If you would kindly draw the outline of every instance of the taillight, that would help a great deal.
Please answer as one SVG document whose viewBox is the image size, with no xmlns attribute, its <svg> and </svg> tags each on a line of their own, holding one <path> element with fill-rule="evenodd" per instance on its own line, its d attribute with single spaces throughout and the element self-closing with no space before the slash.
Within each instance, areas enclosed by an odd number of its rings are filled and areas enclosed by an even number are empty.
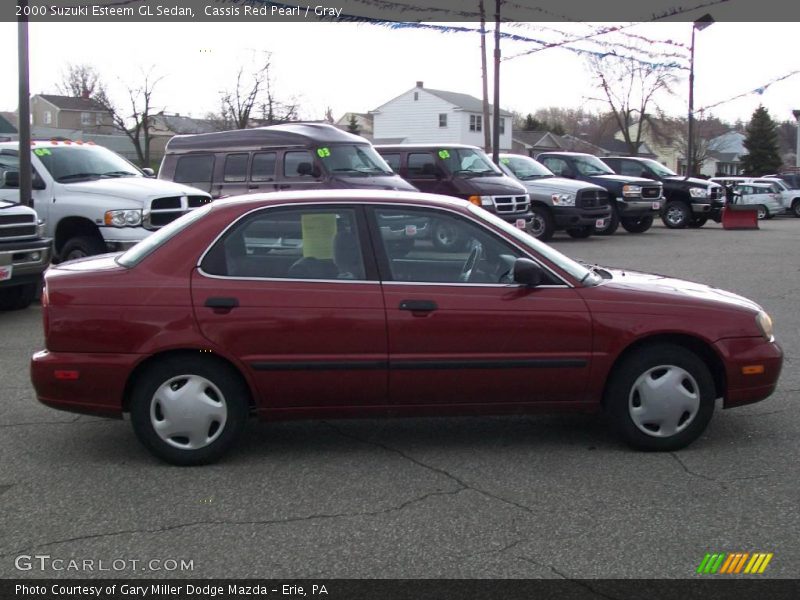
<svg viewBox="0 0 800 600">
<path fill-rule="evenodd" d="M 45 337 L 45 343 L 47 346 L 47 340 L 49 336 L 49 296 L 48 287 L 46 281 L 45 282 L 42 291 L 41 298 L 42 314 L 44 335 Z"/>
</svg>

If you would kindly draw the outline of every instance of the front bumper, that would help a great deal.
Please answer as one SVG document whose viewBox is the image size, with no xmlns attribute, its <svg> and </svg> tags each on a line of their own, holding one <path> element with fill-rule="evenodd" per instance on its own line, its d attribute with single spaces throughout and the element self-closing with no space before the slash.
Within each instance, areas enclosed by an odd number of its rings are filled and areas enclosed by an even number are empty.
<svg viewBox="0 0 800 600">
<path fill-rule="evenodd" d="M 754 403 L 765 399 L 773 393 L 777 385 L 783 362 L 783 351 L 777 343 L 767 341 L 760 337 L 722 339 L 714 344 L 725 365 L 726 387 L 723 406 L 727 408 Z M 745 374 L 745 370 L 756 371 L 751 374 Z"/>
<path fill-rule="evenodd" d="M 100 231 L 109 251 L 113 252 L 128 249 L 154 232 L 141 227 L 124 227 L 120 228 L 112 227 L 99 227 Z"/>
<path fill-rule="evenodd" d="M 52 240 L 47 237 L 34 240 L 0 244 L 0 265 L 11 266 L 13 270 L 11 279 L 0 282 L 0 286 L 12 286 L 37 280 L 41 273 L 45 271 L 50 263 L 52 255 Z"/>
<path fill-rule="evenodd" d="M 586 208 L 569 206 L 565 207 L 561 206 L 553 206 L 552 210 L 557 228 L 570 228 L 596 225 L 597 221 L 608 219 L 611 215 L 611 208 L 607 205 L 598 207 Z"/>
<path fill-rule="evenodd" d="M 621 217 L 631 217 L 654 216 L 659 213 L 664 204 L 664 198 L 649 200 L 617 200 L 617 208 Z"/>
</svg>

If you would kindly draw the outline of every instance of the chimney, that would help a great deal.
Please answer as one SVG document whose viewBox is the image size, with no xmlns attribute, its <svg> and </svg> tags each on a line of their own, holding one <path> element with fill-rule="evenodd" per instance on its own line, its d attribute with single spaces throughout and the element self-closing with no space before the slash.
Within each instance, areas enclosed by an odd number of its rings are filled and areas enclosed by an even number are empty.
<svg viewBox="0 0 800 600">
<path fill-rule="evenodd" d="M 423 88 L 423 81 L 417 81 L 416 83 L 416 87 L 419 88 Z"/>
<path fill-rule="evenodd" d="M 82 91 L 81 96 L 84 99 L 89 99 L 90 95 L 90 91 L 88 89 L 84 88 Z"/>
</svg>

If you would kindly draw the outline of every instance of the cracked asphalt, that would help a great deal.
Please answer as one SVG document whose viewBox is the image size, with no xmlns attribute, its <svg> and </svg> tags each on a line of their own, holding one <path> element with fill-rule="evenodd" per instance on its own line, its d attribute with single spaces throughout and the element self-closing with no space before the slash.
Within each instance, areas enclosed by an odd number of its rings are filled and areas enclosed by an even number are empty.
<svg viewBox="0 0 800 600">
<path fill-rule="evenodd" d="M 0 577 L 511 578 L 690 578 L 706 552 L 769 551 L 775 555 L 764 577 L 795 577 L 800 563 L 800 484 L 798 480 L 800 313 L 796 308 L 800 293 L 800 219 L 778 218 L 762 223 L 760 231 L 725 231 L 715 223 L 698 230 L 670 231 L 658 224 L 647 234 L 573 240 L 558 233 L 552 245 L 572 256 L 611 266 L 651 271 L 709 283 L 753 298 L 771 313 L 786 359 L 778 391 L 767 401 L 731 411 L 717 411 L 706 434 L 689 448 L 675 453 L 637 453 L 620 444 L 602 418 L 582 416 L 323 421 L 273 424 L 252 422 L 239 448 L 220 463 L 202 468 L 177 468 L 158 463 L 137 444 L 129 423 L 53 411 L 36 403 L 28 376 L 29 355 L 42 347 L 40 307 L 0 315 L 0 507 Z M 18 555 L 46 555 L 67 560 L 192 560 L 192 571 L 127 569 L 117 572 L 16 570 Z"/>
</svg>

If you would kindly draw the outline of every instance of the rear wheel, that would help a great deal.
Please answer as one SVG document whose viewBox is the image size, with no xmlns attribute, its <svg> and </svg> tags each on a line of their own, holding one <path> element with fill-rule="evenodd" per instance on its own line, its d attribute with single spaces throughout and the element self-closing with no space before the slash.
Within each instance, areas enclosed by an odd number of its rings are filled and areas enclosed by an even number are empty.
<svg viewBox="0 0 800 600">
<path fill-rule="evenodd" d="M 663 224 L 670 229 L 678 229 L 685 228 L 691 222 L 692 216 L 690 208 L 685 202 L 677 200 L 668 201 L 661 216 Z"/>
<path fill-rule="evenodd" d="M 647 450 L 670 451 L 685 447 L 702 434 L 711 418 L 714 409 L 715 387 L 708 367 L 696 354 L 682 347 L 670 344 L 655 344 L 640 349 L 626 358 L 613 372 L 607 386 L 604 399 L 606 409 L 611 416 L 618 431 L 628 444 L 638 449 Z"/>
<path fill-rule="evenodd" d="M 609 217 L 605 221 L 603 227 L 594 227 L 594 234 L 606 236 L 614 234 L 619 226 L 620 222 L 615 199 L 610 199 L 611 207 L 611 212 Z"/>
<path fill-rule="evenodd" d="M 152 454 L 169 463 L 186 466 L 210 463 L 218 459 L 235 443 L 242 433 L 249 410 L 248 391 L 238 374 L 226 365 L 212 360 L 181 356 L 168 358 L 154 364 L 143 373 L 134 386 L 131 398 L 131 421 L 138 439 Z"/>
<path fill-rule="evenodd" d="M 653 223 L 653 216 L 646 216 L 644 217 L 630 217 L 621 219 L 621 223 L 624 229 L 630 233 L 643 233 L 650 229 Z"/>
<path fill-rule="evenodd" d="M 529 234 L 540 241 L 546 241 L 552 238 L 555 231 L 555 226 L 550 212 L 546 207 L 539 205 L 530 206 L 532 215 L 526 229 Z"/>
<path fill-rule="evenodd" d="M 17 286 L 0 289 L 0 310 L 20 310 L 28 307 L 34 300 L 39 282 L 33 282 Z"/>
<path fill-rule="evenodd" d="M 770 214 L 766 206 L 764 205 L 758 205 L 757 212 L 757 216 L 758 220 L 762 220 L 770 218 Z"/>
<path fill-rule="evenodd" d="M 567 234 L 571 237 L 577 239 L 584 239 L 590 237 L 594 231 L 593 227 L 591 225 L 574 228 L 570 228 L 566 230 Z"/>
<path fill-rule="evenodd" d="M 62 261 L 66 261 L 105 253 L 107 250 L 105 243 L 101 238 L 90 236 L 78 236 L 69 239 L 64 245 L 60 253 L 60 257 Z"/>
<path fill-rule="evenodd" d="M 792 214 L 796 217 L 800 218 L 800 199 L 795 199 L 792 204 L 792 209 L 791 207 Z"/>
</svg>

